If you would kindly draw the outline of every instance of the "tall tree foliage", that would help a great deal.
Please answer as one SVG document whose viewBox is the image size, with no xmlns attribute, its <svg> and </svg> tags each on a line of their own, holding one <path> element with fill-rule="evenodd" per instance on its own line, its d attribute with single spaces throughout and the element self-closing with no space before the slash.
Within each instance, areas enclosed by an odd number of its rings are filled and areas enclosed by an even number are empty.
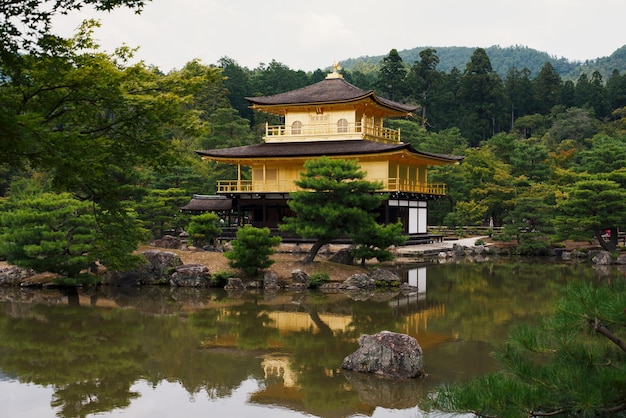
<svg viewBox="0 0 626 418">
<path fill-rule="evenodd" d="M 407 74 L 407 70 L 404 65 L 403 61 L 396 49 L 392 49 L 387 56 L 382 59 L 376 82 L 377 89 L 383 95 L 389 99 L 399 101 L 405 96 L 405 78 Z"/>
<path fill-rule="evenodd" d="M 92 201 L 104 244 L 110 246 L 109 263 L 118 264 L 135 248 L 142 234 L 135 221 L 128 217 L 129 202 L 138 198 L 138 189 L 134 187 L 139 178 L 140 167 L 159 169 L 177 163 L 179 156 L 170 142 L 173 135 L 190 136 L 204 125 L 199 112 L 191 109 L 195 93 L 217 77 L 217 70 L 207 68 L 199 72 L 175 72 L 165 75 L 142 64 L 124 66 L 130 51 L 124 48 L 111 55 L 99 52 L 91 37 L 94 22 L 88 22 L 69 40 L 48 38 L 48 55 L 20 55 L 13 64 L 0 68 L 4 78 L 0 83 L 2 130 L 0 137 L 0 162 L 16 167 L 29 167 L 49 173 L 55 190 L 72 192 L 78 199 Z"/>
<path fill-rule="evenodd" d="M 139 13 L 145 4 L 151 0 L 66 0 L 62 1 L 54 0 L 31 1 L 25 0 L 3 1 L 0 11 L 0 58 L 5 65 L 17 57 L 24 50 L 32 52 L 36 50 L 43 53 L 40 43 L 43 39 L 50 34 L 52 19 L 55 15 L 67 14 L 68 12 L 82 9 L 86 5 L 92 6 L 99 11 L 111 11 L 116 8 L 127 7 Z"/>
<path fill-rule="evenodd" d="M 478 47 L 472 55 L 461 78 L 460 95 L 469 112 L 465 115 L 464 125 L 472 145 L 477 146 L 480 140 L 485 140 L 501 129 L 495 123 L 501 123 L 499 111 L 502 99 L 502 80 L 493 70 L 489 59 L 484 49 Z"/>
<path fill-rule="evenodd" d="M 420 52 L 420 61 L 416 61 L 410 70 L 407 76 L 407 81 L 409 89 L 414 97 L 421 107 L 421 122 L 423 127 L 427 127 L 427 116 L 432 100 L 432 95 L 436 88 L 441 78 L 441 74 L 436 70 L 439 63 L 439 58 L 435 49 L 428 48 Z"/>
<path fill-rule="evenodd" d="M 538 75 L 533 82 L 534 88 L 535 108 L 538 113 L 544 114 L 548 114 L 553 107 L 561 104 L 561 97 L 562 81 L 560 76 L 548 61 L 541 69 Z"/>
</svg>

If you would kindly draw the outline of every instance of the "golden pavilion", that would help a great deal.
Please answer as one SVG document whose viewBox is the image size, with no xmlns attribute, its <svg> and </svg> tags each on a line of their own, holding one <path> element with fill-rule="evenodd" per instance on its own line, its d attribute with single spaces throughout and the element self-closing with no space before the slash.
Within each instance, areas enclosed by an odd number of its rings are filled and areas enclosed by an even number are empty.
<svg viewBox="0 0 626 418">
<path fill-rule="evenodd" d="M 380 223 L 394 223 L 401 220 L 410 243 L 424 242 L 428 240 L 427 225 L 428 201 L 443 197 L 446 192 L 445 184 L 433 184 L 428 181 L 428 167 L 433 166 L 459 163 L 463 157 L 422 152 L 401 141 L 400 131 L 384 127 L 384 119 L 410 116 L 418 107 L 399 103 L 377 96 L 373 91 L 361 89 L 345 81 L 336 64 L 334 70 L 322 81 L 302 88 L 274 95 L 247 98 L 253 109 L 279 116 L 285 123 L 281 125 L 266 125 L 263 143 L 238 147 L 196 151 L 203 159 L 238 166 L 237 179 L 218 180 L 216 197 L 199 196 L 188 205 L 188 209 L 197 208 L 211 209 L 218 202 L 221 208 L 230 208 L 239 225 L 245 220 L 255 226 L 275 229 L 284 217 L 293 215 L 287 204 L 291 192 L 298 190 L 295 181 L 299 179 L 306 160 L 322 157 L 357 160 L 360 167 L 366 174 L 366 180 L 379 182 L 384 185 L 378 192 L 388 194 L 388 198 L 379 209 L 378 219 Z M 247 166 L 249 175 L 242 175 Z"/>
</svg>

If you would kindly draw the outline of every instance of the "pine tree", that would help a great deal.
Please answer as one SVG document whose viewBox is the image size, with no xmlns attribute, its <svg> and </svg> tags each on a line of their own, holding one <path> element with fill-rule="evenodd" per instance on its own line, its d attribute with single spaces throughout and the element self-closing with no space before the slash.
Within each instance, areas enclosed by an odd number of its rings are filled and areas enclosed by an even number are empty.
<svg viewBox="0 0 626 418">
<path fill-rule="evenodd" d="M 295 184 L 305 191 L 292 193 L 292 198 L 288 203 L 291 209 L 295 212 L 296 216 L 284 219 L 285 223 L 280 225 L 280 230 L 292 232 L 306 238 L 312 238 L 317 239 L 303 262 L 312 262 L 322 246 L 336 239 L 347 236 L 360 229 L 369 227 L 374 222 L 371 211 L 380 206 L 385 196 L 373 193 L 382 187 L 380 184 L 363 180 L 365 176 L 355 161 L 322 157 L 315 160 L 310 160 L 305 163 L 305 172 L 301 174 L 301 179 Z"/>
<path fill-rule="evenodd" d="M 520 327 L 510 335 L 509 339 L 494 355 L 506 367 L 504 372 L 485 376 L 464 384 L 452 384 L 440 388 L 432 398 L 432 406 L 443 411 L 471 412 L 479 416 L 518 417 L 559 416 L 595 417 L 604 416 L 618 417 L 626 415 L 626 310 L 626 281 L 618 279 L 599 285 L 581 281 L 568 285 L 554 315 L 535 327 L 528 326 Z"/>
<path fill-rule="evenodd" d="M 0 226 L 3 232 L 0 236 L 2 247 L 0 251 L 6 258 L 9 263 L 25 268 L 30 268 L 37 272 L 50 272 L 73 278 L 77 277 L 82 270 L 86 269 L 96 260 L 97 232 L 96 220 L 92 213 L 89 202 L 82 202 L 75 199 L 68 193 L 57 194 L 51 193 L 41 193 L 33 196 L 10 200 L 6 205 L 0 217 Z"/>
<path fill-rule="evenodd" d="M 268 257 L 276 252 L 274 247 L 279 245 L 281 241 L 280 236 L 270 236 L 270 232 L 269 228 L 257 228 L 250 225 L 247 225 L 237 230 L 237 238 L 231 242 L 233 250 L 224 253 L 229 260 L 229 265 L 234 268 L 238 268 L 250 275 L 253 275 L 260 271 L 269 267 L 275 262 Z"/>
</svg>

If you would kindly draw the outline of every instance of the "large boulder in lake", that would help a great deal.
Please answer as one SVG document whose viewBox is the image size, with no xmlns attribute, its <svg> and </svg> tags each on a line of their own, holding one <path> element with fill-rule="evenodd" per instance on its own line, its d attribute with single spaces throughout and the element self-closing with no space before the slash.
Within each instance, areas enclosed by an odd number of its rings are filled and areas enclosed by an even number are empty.
<svg viewBox="0 0 626 418">
<path fill-rule="evenodd" d="M 609 265 L 613 263 L 613 259 L 611 253 L 610 253 L 606 251 L 600 251 L 599 253 L 592 258 L 592 262 L 596 265 Z"/>
<path fill-rule="evenodd" d="M 148 250 L 143 253 L 143 255 L 146 259 L 147 263 L 143 265 L 141 269 L 146 275 L 146 277 L 142 279 L 142 284 L 169 284 L 170 277 L 178 266 L 181 266 L 183 263 L 179 256 L 175 253 L 167 251 L 153 250 Z"/>
<path fill-rule="evenodd" d="M 171 286 L 178 287 L 207 287 L 210 282 L 210 271 L 206 266 L 199 264 L 183 264 L 175 268 L 175 272 L 171 276 L 169 282 Z"/>
<path fill-rule="evenodd" d="M 423 366 L 423 352 L 416 339 L 408 335 L 387 331 L 383 331 L 373 335 L 362 335 L 359 340 L 359 348 L 343 360 L 342 368 L 356 371 L 369 373 L 392 378 L 414 378 L 424 375 Z"/>
<path fill-rule="evenodd" d="M 154 250 L 148 250 L 143 253 L 146 262 L 138 268 L 133 270 L 122 272 L 112 272 L 103 280 L 103 284 L 118 286 L 160 285 L 169 284 L 170 278 L 177 267 L 182 265 L 183 263 L 179 256 L 175 253 L 166 251 Z"/>
<path fill-rule="evenodd" d="M 11 266 L 0 267 L 0 285 L 20 285 L 23 280 L 30 277 L 36 273 L 31 269 L 24 269 L 13 265 L 9 265 Z"/>
<path fill-rule="evenodd" d="M 340 288 L 344 290 L 353 290 L 374 289 L 376 288 L 376 284 L 375 280 L 366 274 L 360 273 L 356 273 L 348 278 L 341 284 Z"/>
<path fill-rule="evenodd" d="M 377 287 L 399 287 L 401 283 L 401 280 L 397 274 L 388 270 L 376 268 L 369 273 L 369 277 L 373 279 Z"/>
</svg>

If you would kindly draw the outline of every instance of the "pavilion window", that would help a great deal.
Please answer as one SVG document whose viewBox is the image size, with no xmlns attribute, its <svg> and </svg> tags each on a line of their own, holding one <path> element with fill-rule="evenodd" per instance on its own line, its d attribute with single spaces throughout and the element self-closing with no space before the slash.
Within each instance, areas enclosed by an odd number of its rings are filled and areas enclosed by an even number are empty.
<svg viewBox="0 0 626 418">
<path fill-rule="evenodd" d="M 292 134 L 297 135 L 302 134 L 302 122 L 298 121 L 294 121 L 291 126 Z"/>
<path fill-rule="evenodd" d="M 348 131 L 348 121 L 344 118 L 342 118 L 337 121 L 337 132 L 340 133 L 347 133 Z"/>
</svg>

